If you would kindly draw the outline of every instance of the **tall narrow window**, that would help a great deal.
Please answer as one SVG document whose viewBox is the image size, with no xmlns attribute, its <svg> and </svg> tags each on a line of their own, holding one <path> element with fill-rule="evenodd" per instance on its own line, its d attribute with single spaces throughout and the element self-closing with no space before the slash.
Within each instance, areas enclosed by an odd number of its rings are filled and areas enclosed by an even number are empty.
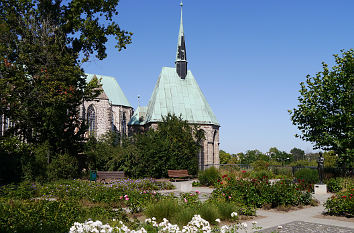
<svg viewBox="0 0 354 233">
<path fill-rule="evenodd" d="M 4 135 L 3 134 L 3 115 L 0 115 L 0 136 Z"/>
<path fill-rule="evenodd" d="M 123 112 L 122 121 L 122 134 L 125 135 L 126 135 L 126 117 L 125 112 Z"/>
<path fill-rule="evenodd" d="M 87 120 L 89 128 L 88 130 L 89 136 L 96 136 L 96 119 L 95 110 L 92 104 L 88 107 L 87 112 Z"/>
</svg>

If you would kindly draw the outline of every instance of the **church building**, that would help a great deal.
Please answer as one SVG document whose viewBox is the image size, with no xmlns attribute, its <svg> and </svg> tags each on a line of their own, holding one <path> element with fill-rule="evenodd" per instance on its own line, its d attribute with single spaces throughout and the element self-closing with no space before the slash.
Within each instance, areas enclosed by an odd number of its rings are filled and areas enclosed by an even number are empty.
<svg viewBox="0 0 354 233">
<path fill-rule="evenodd" d="M 97 79 L 101 85 L 101 92 L 98 97 L 91 101 L 84 101 L 80 110 L 82 118 L 86 119 L 89 128 L 86 136 L 94 136 L 99 138 L 107 132 L 110 131 L 117 133 L 121 136 L 128 136 L 128 129 L 127 125 L 133 114 L 133 109 L 119 85 L 114 77 L 91 74 L 86 74 L 86 80 L 88 84 L 93 79 Z"/>
<path fill-rule="evenodd" d="M 181 2 L 181 16 L 180 27 L 178 37 L 177 49 L 175 67 L 163 67 L 151 97 L 147 106 L 139 106 L 132 117 L 128 124 L 130 133 L 141 132 L 151 127 L 156 128 L 158 123 L 163 121 L 162 117 L 169 114 L 180 116 L 189 123 L 200 127 L 205 133 L 205 139 L 202 143 L 202 148 L 199 154 L 199 169 L 204 169 L 215 164 L 219 164 L 219 129 L 220 125 L 194 77 L 191 71 L 187 69 L 187 61 L 185 39 L 183 25 L 182 8 L 183 4 Z"/>
</svg>

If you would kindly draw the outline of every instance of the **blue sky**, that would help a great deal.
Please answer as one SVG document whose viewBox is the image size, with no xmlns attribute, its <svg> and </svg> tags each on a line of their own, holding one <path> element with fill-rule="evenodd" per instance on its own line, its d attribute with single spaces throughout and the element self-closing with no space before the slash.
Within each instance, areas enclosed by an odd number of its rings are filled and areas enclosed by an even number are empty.
<svg viewBox="0 0 354 233">
<path fill-rule="evenodd" d="M 258 149 L 266 153 L 271 146 L 288 152 L 295 146 L 308 152 L 312 152 L 312 145 L 293 136 L 299 131 L 291 123 L 288 110 L 296 107 L 299 94 L 300 82 L 305 80 L 307 74 L 313 75 L 322 69 L 321 61 L 333 65 L 332 54 L 339 53 L 341 49 L 349 49 L 354 47 L 354 0 L 329 1 L 323 0 L 299 0 L 295 1 L 273 0 L 249 0 L 245 1 L 229 0 L 216 1 L 184 0 L 183 15 L 188 64 L 221 125 L 220 132 L 220 148 L 230 153 L 243 152 L 250 149 Z M 133 43 L 125 50 L 119 53 L 114 47 L 113 37 L 107 44 L 108 57 L 101 61 L 95 58 L 84 65 L 85 72 L 114 76 L 117 80 L 133 107 L 137 107 L 137 95 L 141 96 L 142 105 L 147 105 L 160 72 L 163 66 L 174 67 L 180 16 L 179 0 L 121 0 L 118 7 L 119 15 L 114 19 L 123 29 L 133 32 Z"/>
</svg>

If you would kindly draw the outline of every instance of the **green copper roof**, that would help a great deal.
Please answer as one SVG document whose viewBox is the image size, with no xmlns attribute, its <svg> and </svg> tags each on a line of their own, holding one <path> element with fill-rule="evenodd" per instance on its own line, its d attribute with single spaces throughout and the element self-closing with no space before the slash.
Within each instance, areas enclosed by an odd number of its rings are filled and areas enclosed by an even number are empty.
<svg viewBox="0 0 354 233">
<path fill-rule="evenodd" d="M 110 102 L 114 105 L 119 105 L 123 106 L 132 107 L 123 92 L 118 83 L 114 77 L 99 75 L 95 76 L 99 79 L 103 89 L 109 99 Z M 90 80 L 96 75 L 94 74 L 86 74 L 86 82 L 90 82 Z"/>
<path fill-rule="evenodd" d="M 186 78 L 182 80 L 178 75 L 175 68 L 163 67 L 148 105 L 145 123 L 158 122 L 162 122 L 162 116 L 166 116 L 169 113 L 179 116 L 181 115 L 183 119 L 188 121 L 190 123 L 219 125 L 217 120 L 197 83 L 190 70 L 188 70 Z"/>
<path fill-rule="evenodd" d="M 129 125 L 143 125 L 145 124 L 145 120 L 147 109 L 147 107 L 145 106 L 139 106 L 135 111 L 133 115 L 128 124 Z"/>
</svg>

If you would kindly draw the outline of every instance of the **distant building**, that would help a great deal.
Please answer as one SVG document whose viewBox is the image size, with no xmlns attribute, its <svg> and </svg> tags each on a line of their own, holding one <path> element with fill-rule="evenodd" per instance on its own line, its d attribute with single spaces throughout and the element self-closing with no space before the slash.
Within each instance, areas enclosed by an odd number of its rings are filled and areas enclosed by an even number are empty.
<svg viewBox="0 0 354 233">
<path fill-rule="evenodd" d="M 205 131 L 205 139 L 202 143 L 202 148 L 199 154 L 199 168 L 203 169 L 215 164 L 219 164 L 219 124 L 213 112 L 195 79 L 191 71 L 187 69 L 187 64 L 185 40 L 184 36 L 182 12 L 181 7 L 181 19 L 178 40 L 175 67 L 163 67 L 149 102 L 147 106 L 137 108 L 128 125 L 131 133 L 142 131 L 151 127 L 156 128 L 159 122 L 162 122 L 162 117 L 171 114 L 178 116 L 182 116 L 183 120 L 187 120 L 189 124 L 197 125 Z"/>
</svg>

